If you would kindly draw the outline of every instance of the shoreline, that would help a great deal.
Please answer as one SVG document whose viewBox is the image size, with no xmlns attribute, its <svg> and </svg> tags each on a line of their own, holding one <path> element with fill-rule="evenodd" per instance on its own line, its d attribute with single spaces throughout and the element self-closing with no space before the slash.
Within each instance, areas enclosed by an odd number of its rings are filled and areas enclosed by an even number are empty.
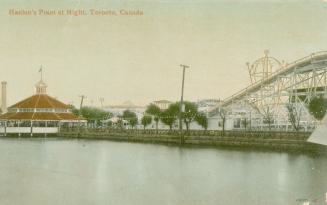
<svg viewBox="0 0 327 205">
<path fill-rule="evenodd" d="M 210 136 L 206 135 L 190 136 L 185 136 L 185 143 L 181 145 L 180 142 L 180 136 L 175 134 L 167 135 L 169 134 L 151 134 L 127 132 L 123 133 L 115 132 L 105 132 L 86 131 L 82 132 L 63 132 L 55 134 L 48 134 L 46 137 L 44 134 L 24 135 L 18 136 L 17 134 L 13 134 L 6 136 L 2 136 L 2 138 L 20 138 L 25 139 L 31 138 L 49 139 L 53 138 L 62 139 L 75 139 L 98 140 L 139 143 L 150 144 L 156 144 L 187 147 L 196 147 L 207 148 L 205 147 L 216 148 L 233 149 L 235 148 L 265 151 L 310 152 L 327 153 L 327 146 L 311 143 L 306 141 L 309 136 L 309 133 L 299 133 L 298 135 L 294 135 L 294 133 L 264 133 L 239 133 L 232 136 L 230 134 L 222 136 Z"/>
</svg>

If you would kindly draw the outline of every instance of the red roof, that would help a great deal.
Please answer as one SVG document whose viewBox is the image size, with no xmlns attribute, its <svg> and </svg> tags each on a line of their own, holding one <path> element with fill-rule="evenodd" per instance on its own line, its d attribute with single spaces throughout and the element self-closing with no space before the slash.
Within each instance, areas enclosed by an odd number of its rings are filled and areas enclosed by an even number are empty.
<svg viewBox="0 0 327 205">
<path fill-rule="evenodd" d="M 8 108 L 46 108 L 65 109 L 69 109 L 69 106 L 49 96 L 45 94 L 36 94 L 13 105 Z"/>
<path fill-rule="evenodd" d="M 68 112 L 69 113 L 51 112 L 12 112 L 9 110 L 10 111 L 1 115 L 0 114 L 0 119 L 3 120 L 55 120 L 53 121 L 70 120 L 74 121 L 77 120 L 83 120 L 85 119 Z M 69 106 L 45 94 L 36 94 L 13 105 L 9 107 L 9 109 L 26 108 L 38 108 L 47 109 L 45 108 L 52 109 L 64 109 L 66 110 L 70 108 Z"/>
<path fill-rule="evenodd" d="M 12 113 L 8 112 L 0 116 L 0 119 L 3 120 L 52 120 L 56 121 L 65 120 L 84 120 L 84 118 L 81 118 L 71 113 L 50 113 L 24 112 L 20 112 Z"/>
</svg>

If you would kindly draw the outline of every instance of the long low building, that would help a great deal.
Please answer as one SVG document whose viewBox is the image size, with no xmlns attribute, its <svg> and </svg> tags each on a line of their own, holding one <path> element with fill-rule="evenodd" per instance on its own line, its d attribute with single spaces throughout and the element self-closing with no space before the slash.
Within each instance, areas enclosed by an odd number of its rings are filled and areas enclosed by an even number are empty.
<svg viewBox="0 0 327 205">
<path fill-rule="evenodd" d="M 85 124 L 86 120 L 80 117 L 73 114 L 71 108 L 67 105 L 61 102 L 50 96 L 46 92 L 47 86 L 42 79 L 36 84 L 36 94 L 21 101 L 11 106 L 7 110 L 6 108 L 7 112 L 0 115 L 0 125 L 1 123 L 0 132 L 2 135 L 13 134 L 30 134 L 31 136 L 34 134 L 43 134 L 58 133 L 61 127 L 79 126 Z"/>
</svg>

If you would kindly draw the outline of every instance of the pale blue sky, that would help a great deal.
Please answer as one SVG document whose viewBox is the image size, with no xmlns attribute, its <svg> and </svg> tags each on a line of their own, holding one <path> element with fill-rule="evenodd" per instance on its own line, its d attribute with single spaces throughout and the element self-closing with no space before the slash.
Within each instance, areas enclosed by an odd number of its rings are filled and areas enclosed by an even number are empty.
<svg viewBox="0 0 327 205">
<path fill-rule="evenodd" d="M 160 1 L 130 1 L 118 0 L 114 1 L 94 0 L 69 1 L 21 0 L 1 0 L 0 5 L 0 58 L 1 80 L 8 81 L 8 101 L 9 105 L 34 93 L 34 85 L 39 78 L 38 71 L 40 64 L 44 66 L 46 82 L 49 86 L 48 93 L 67 103 L 73 101 L 77 104 L 79 100 L 77 95 L 84 94 L 88 97 L 86 103 L 90 104 L 91 99 L 95 105 L 99 104 L 99 97 L 104 97 L 106 104 L 116 104 L 129 100 L 139 104 L 145 104 L 158 99 L 178 100 L 180 95 L 181 71 L 179 64 L 187 64 L 191 66 L 186 75 L 185 90 L 185 99 L 192 100 L 207 98 L 224 98 L 243 88 L 250 83 L 245 62 L 251 62 L 262 56 L 265 49 L 269 49 L 272 56 L 289 62 L 321 50 L 327 50 L 327 3 L 321 0 L 311 1 L 298 0 L 290 1 L 251 1 L 215 1 L 211 0 L 183 1 L 164 0 Z M 84 17 L 52 16 L 48 17 L 40 16 L 8 16 L 8 9 L 41 9 L 51 9 L 93 8 L 102 9 L 138 9 L 144 11 L 144 16 L 138 17 L 117 16 L 113 17 L 104 16 L 100 17 L 88 16 Z"/>
</svg>

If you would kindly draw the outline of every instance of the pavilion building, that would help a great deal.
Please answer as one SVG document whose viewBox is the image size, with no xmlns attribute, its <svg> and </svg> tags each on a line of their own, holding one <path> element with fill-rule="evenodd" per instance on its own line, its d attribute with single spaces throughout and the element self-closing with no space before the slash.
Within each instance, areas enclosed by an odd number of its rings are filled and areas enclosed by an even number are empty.
<svg viewBox="0 0 327 205">
<path fill-rule="evenodd" d="M 86 120 L 72 113 L 71 107 L 46 94 L 47 86 L 42 79 L 36 84 L 36 94 L 17 103 L 7 108 L 6 112 L 0 115 L 0 134 L 4 135 L 11 134 L 25 135 L 42 134 L 51 134 L 58 133 L 61 127 L 81 126 L 86 124 Z"/>
</svg>

